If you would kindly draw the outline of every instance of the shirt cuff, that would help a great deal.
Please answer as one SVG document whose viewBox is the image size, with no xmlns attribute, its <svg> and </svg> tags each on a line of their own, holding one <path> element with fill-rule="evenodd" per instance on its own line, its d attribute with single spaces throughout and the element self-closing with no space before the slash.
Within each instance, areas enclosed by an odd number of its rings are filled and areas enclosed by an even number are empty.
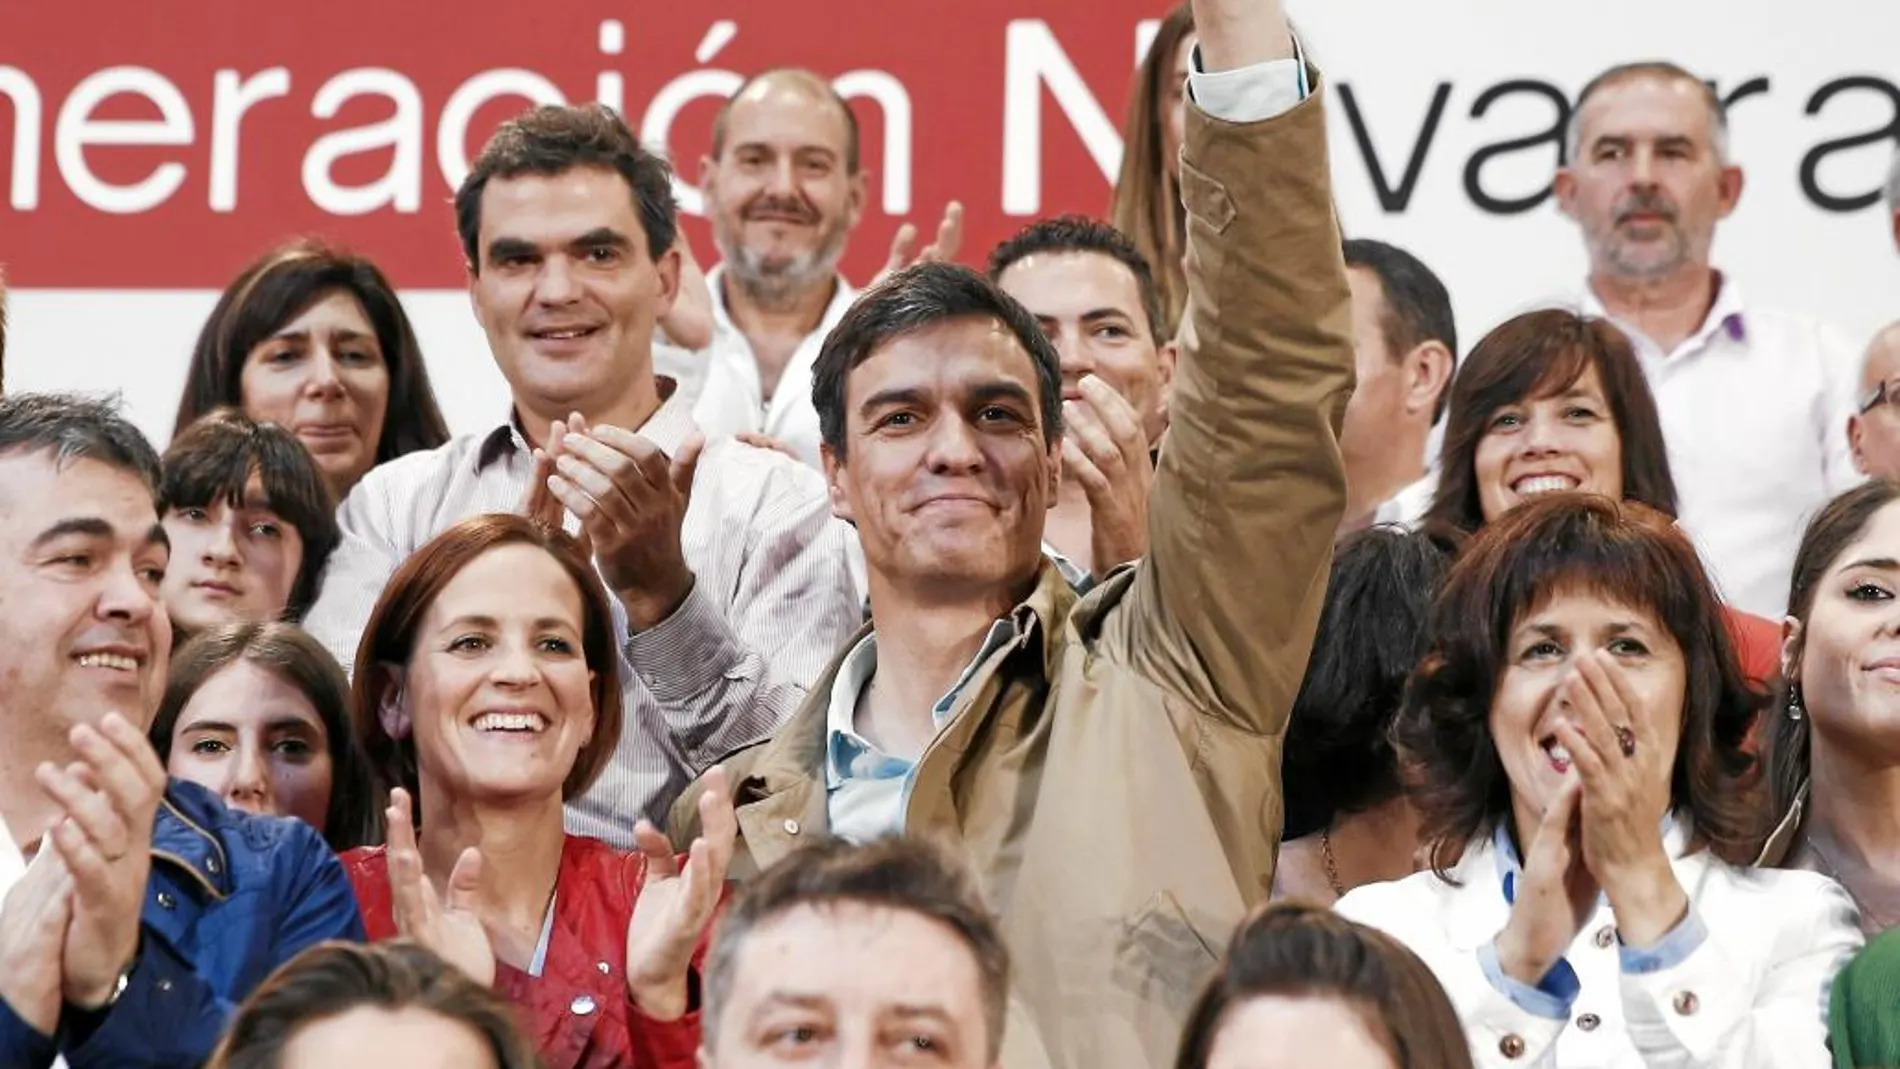
<svg viewBox="0 0 1900 1069">
<path fill-rule="evenodd" d="M 1645 948 L 1635 948 L 1618 941 L 1618 954 L 1622 973 L 1642 975 L 1674 968 L 1686 961 L 1707 939 L 1708 931 L 1693 907 L 1678 924 L 1652 946 Z"/>
<path fill-rule="evenodd" d="M 1500 965 L 1495 944 L 1487 944 L 1479 949 L 1479 962 L 1485 976 L 1495 990 L 1509 998 L 1513 1004 L 1531 1014 L 1551 1020 L 1565 1021 L 1581 990 L 1580 980 L 1567 960 L 1559 959 L 1533 988 L 1505 974 Z"/>
<path fill-rule="evenodd" d="M 1307 97 L 1309 90 L 1302 46 L 1296 36 L 1294 40 L 1295 57 L 1268 61 L 1235 69 L 1210 73 L 1203 70 L 1198 43 L 1192 52 L 1188 82 L 1190 96 L 1201 110 L 1214 118 L 1233 123 L 1256 122 L 1272 118 L 1291 110 Z"/>
<path fill-rule="evenodd" d="M 677 704 L 699 697 L 727 676 L 727 670 L 742 658 L 743 648 L 704 584 L 696 580 L 685 601 L 671 616 L 652 627 L 630 635 L 622 649 L 641 682 L 659 701 Z"/>
</svg>

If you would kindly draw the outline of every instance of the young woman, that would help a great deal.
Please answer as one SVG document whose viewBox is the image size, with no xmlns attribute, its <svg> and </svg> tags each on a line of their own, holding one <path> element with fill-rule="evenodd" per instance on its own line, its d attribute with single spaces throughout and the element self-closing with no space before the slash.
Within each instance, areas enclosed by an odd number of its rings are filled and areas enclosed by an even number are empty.
<svg viewBox="0 0 1900 1069">
<path fill-rule="evenodd" d="M 719 895 L 738 826 L 723 783 L 701 803 L 705 832 L 679 866 L 664 837 L 644 821 L 634 830 L 639 852 L 622 853 L 597 840 L 563 835 L 563 802 L 586 789 L 608 761 L 621 731 L 622 706 L 610 602 L 591 561 L 571 537 L 518 515 L 487 515 L 465 520 L 432 540 L 398 568 L 371 615 L 356 658 L 353 713 L 374 767 L 389 791 L 388 845 L 344 855 L 371 939 L 411 936 L 518 1003 L 527 1031 L 549 1068 L 693 1065 L 700 1027 L 689 980 Z"/>
<path fill-rule="evenodd" d="M 1432 611 L 1432 647 L 1415 671 L 1397 730 L 1398 742 L 1417 768 L 1419 808 L 1435 871 L 1359 888 L 1339 900 L 1341 914 L 1389 932 L 1425 959 L 1460 1010 L 1476 1061 L 1489 1065 L 1787 1067 L 1828 1064 L 1821 1008 L 1829 980 L 1861 943 L 1852 902 L 1835 882 L 1813 874 L 1742 869 L 1718 859 L 1716 848 L 1743 849 L 1757 835 L 1754 813 L 1735 783 L 1753 762 L 1741 746 L 1763 697 L 1743 680 L 1697 552 L 1671 521 L 1650 509 L 1591 494 L 1543 495 L 1486 526 L 1463 551 Z"/>
<path fill-rule="evenodd" d="M 231 808 L 300 819 L 315 827 L 338 852 L 381 840 L 380 814 L 373 783 L 348 714 L 348 684 L 340 667 L 315 638 L 288 624 L 251 622 L 226 625 L 202 632 L 173 655 L 167 687 L 148 735 L 171 776 L 199 784 L 220 795 Z"/>
<path fill-rule="evenodd" d="M 1192 11 L 1187 0 L 1182 0 L 1161 22 L 1151 45 L 1138 70 L 1123 126 L 1125 149 L 1110 211 L 1111 222 L 1132 241 L 1152 269 L 1162 299 L 1165 336 L 1175 336 L 1187 295 L 1183 258 L 1185 254 L 1185 219 L 1179 185 L 1179 155 L 1185 128 L 1186 83 L 1191 55 L 1196 43 Z"/>
<path fill-rule="evenodd" d="M 254 420 L 280 423 L 308 447 L 339 503 L 369 468 L 405 454 L 442 445 L 449 437 L 410 323 L 392 287 L 373 263 L 315 241 L 296 241 L 268 253 L 248 267 L 229 285 L 203 328 L 195 347 L 175 425 L 175 435 L 216 406 L 237 406 Z"/>
<path fill-rule="evenodd" d="M 170 542 L 171 558 L 161 590 L 177 639 L 218 624 L 300 619 L 316 595 L 322 572 L 340 537 L 332 497 L 321 472 L 303 446 L 285 429 L 272 423 L 258 424 L 233 408 L 210 412 L 178 434 L 162 458 L 162 493 L 166 506 L 162 521 Z"/>
</svg>

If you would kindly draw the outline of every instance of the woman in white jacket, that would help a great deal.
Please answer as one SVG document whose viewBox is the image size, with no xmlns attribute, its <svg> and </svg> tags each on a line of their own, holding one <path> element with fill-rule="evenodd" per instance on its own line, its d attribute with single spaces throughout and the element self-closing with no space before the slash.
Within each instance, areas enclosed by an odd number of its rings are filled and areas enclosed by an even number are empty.
<svg viewBox="0 0 1900 1069">
<path fill-rule="evenodd" d="M 1722 623 L 1720 606 L 1689 542 L 1663 515 L 1636 504 L 1574 493 L 1535 498 L 1488 525 L 1466 548 L 1433 608 L 1431 648 L 1414 675 L 1396 733 L 1418 776 L 1416 798 L 1435 870 L 1355 890 L 1337 903 L 1340 913 L 1398 937 L 1431 967 L 1457 1006 L 1478 1065 L 1827 1067 L 1824 1010 L 1829 980 L 1861 943 L 1852 902 L 1835 883 L 1816 874 L 1739 869 L 1714 854 L 1743 855 L 1756 831 L 1739 779 L 1753 766 L 1741 743 L 1764 697 L 1746 686 Z"/>
</svg>

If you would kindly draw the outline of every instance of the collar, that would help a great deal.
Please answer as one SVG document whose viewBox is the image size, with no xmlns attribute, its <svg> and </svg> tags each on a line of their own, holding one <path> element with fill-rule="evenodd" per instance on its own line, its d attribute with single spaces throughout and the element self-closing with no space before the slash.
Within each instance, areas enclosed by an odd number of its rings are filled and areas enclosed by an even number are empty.
<svg viewBox="0 0 1900 1069">
<path fill-rule="evenodd" d="M 231 867 L 222 839 L 213 830 L 221 825 L 226 814 L 220 800 L 202 787 L 172 778 L 157 810 L 152 835 L 152 856 L 197 886 L 213 900 L 223 900 L 233 892 Z"/>
<path fill-rule="evenodd" d="M 691 416 L 692 404 L 673 378 L 656 375 L 662 405 L 634 432 L 652 442 L 668 455 L 674 454 L 698 429 Z M 474 470 L 478 473 L 495 463 L 516 457 L 530 456 L 532 451 L 518 409 L 511 407 L 507 418 L 484 434 L 474 454 Z"/>
<path fill-rule="evenodd" d="M 1740 287 L 1730 278 L 1717 269 L 1714 273 L 1716 297 L 1702 323 L 1677 350 L 1694 351 L 1703 348 L 1718 331 L 1736 343 L 1745 343 L 1747 339 L 1745 304 Z M 1610 320 L 1627 332 L 1641 334 L 1608 311 L 1590 284 L 1586 281 L 1578 308 L 1582 314 Z"/>
<path fill-rule="evenodd" d="M 833 293 L 813 334 L 821 338 L 827 335 L 849 308 L 857 296 L 857 292 L 842 275 L 833 272 Z M 711 303 L 716 331 L 743 337 L 743 333 L 732 319 L 725 300 L 723 283 L 725 272 L 723 260 L 706 272 L 706 279 L 711 295 Z"/>
</svg>

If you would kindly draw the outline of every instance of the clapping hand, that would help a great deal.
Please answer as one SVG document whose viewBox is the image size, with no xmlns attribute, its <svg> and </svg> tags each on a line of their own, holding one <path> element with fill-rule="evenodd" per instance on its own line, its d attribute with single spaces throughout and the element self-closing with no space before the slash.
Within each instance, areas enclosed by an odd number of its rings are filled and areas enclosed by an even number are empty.
<svg viewBox="0 0 1900 1069">
<path fill-rule="evenodd" d="M 1121 564 L 1138 559 L 1146 553 L 1148 496 L 1154 475 L 1149 443 L 1139 414 L 1120 393 L 1092 373 L 1081 378 L 1082 401 L 1068 401 L 1063 404 L 1064 436 L 1062 445 L 1064 474 L 1077 480 L 1089 501 L 1091 529 L 1091 570 L 1098 576 Z"/>
<path fill-rule="evenodd" d="M 904 223 L 894 236 L 887 262 L 866 288 L 873 288 L 897 271 L 917 263 L 954 259 L 960 249 L 962 234 L 963 208 L 959 202 L 951 201 L 947 205 L 933 241 L 913 257 L 912 251 L 918 236 L 917 226 L 908 222 Z"/>
<path fill-rule="evenodd" d="M 627 965 L 630 996 L 643 1013 L 656 1020 L 676 1020 L 688 1010 L 688 976 L 694 952 L 716 912 L 737 838 L 737 820 L 724 770 L 716 767 L 706 775 L 698 805 L 702 835 L 692 843 L 682 869 L 666 837 L 644 820 L 635 829 L 635 841 L 647 859 L 646 875 L 627 934 Z"/>
<path fill-rule="evenodd" d="M 63 959 L 66 934 L 72 916 L 73 884 L 70 874 L 54 850 L 43 850 L 0 904 L 0 996 L 19 1018 L 41 1035 L 54 1035 L 58 1026 L 63 1000 Z"/>
<path fill-rule="evenodd" d="M 386 811 L 387 835 L 386 855 L 395 923 L 400 934 L 419 943 L 484 986 L 493 986 L 496 968 L 491 942 L 479 914 L 479 890 L 482 860 L 480 851 L 472 846 L 462 851 L 450 875 L 446 896 L 439 893 L 424 869 L 413 826 L 411 800 L 405 789 L 394 788 Z"/>
<path fill-rule="evenodd" d="M 1599 884 L 1585 864 L 1578 841 L 1578 809 L 1582 784 L 1570 779 L 1547 808 L 1531 842 L 1516 884 L 1509 920 L 1495 942 L 1499 964 L 1506 975 L 1534 987 L 1564 953 L 1594 912 Z"/>
</svg>

